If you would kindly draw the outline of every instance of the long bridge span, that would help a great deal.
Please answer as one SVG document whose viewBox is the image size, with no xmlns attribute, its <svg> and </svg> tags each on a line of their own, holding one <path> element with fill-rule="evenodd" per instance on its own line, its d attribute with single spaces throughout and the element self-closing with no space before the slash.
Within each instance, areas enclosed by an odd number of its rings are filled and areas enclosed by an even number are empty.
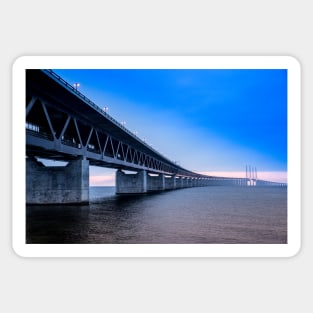
<svg viewBox="0 0 313 313">
<path fill-rule="evenodd" d="M 72 86 L 51 70 L 30 69 L 26 71 L 26 203 L 89 203 L 89 165 L 112 168 L 116 168 L 116 194 L 132 194 L 191 187 L 215 185 L 262 186 L 286 186 L 284 184 L 248 178 L 233 178 L 202 175 L 185 169 L 161 154 L 121 124 Z M 45 166 L 37 159 L 42 158 L 67 162 L 67 166 Z"/>
</svg>

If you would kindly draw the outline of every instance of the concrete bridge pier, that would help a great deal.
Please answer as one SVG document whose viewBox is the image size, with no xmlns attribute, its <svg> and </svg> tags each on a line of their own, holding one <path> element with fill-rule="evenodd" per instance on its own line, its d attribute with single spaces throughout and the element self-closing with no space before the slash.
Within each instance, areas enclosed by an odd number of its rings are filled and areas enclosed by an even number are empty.
<svg viewBox="0 0 313 313">
<path fill-rule="evenodd" d="M 185 177 L 179 176 L 181 177 L 176 177 L 176 188 L 185 188 L 187 187 L 186 182 L 187 179 Z"/>
<path fill-rule="evenodd" d="M 182 177 L 179 178 L 180 184 L 180 188 L 185 188 L 186 186 L 186 178 Z"/>
<path fill-rule="evenodd" d="M 176 189 L 184 188 L 183 187 L 183 181 L 182 177 L 180 177 L 176 176 L 176 180 L 175 185 L 176 183 Z"/>
<path fill-rule="evenodd" d="M 154 191 L 161 191 L 165 189 L 165 179 L 164 174 L 149 174 L 148 172 L 147 177 L 147 192 Z"/>
<path fill-rule="evenodd" d="M 165 176 L 165 182 L 164 189 L 167 190 L 176 189 L 176 177 L 174 176 Z"/>
<path fill-rule="evenodd" d="M 26 160 L 26 204 L 63 204 L 78 203 L 80 204 L 89 203 L 89 161 L 82 159 L 70 160 L 66 166 L 47 166 L 33 158 L 28 157 Z"/>
<path fill-rule="evenodd" d="M 141 170 L 136 173 L 132 173 L 130 174 L 126 173 L 121 170 L 117 170 L 116 173 L 116 194 L 139 194 L 146 193 L 147 191 L 147 173 L 145 170 Z"/>
</svg>

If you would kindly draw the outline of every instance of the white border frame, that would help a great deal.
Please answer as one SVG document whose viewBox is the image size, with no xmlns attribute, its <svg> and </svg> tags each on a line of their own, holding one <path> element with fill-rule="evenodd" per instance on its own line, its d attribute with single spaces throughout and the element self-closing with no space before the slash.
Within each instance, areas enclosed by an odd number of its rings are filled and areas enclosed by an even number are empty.
<svg viewBox="0 0 313 313">
<path fill-rule="evenodd" d="M 290 257 L 295 255 L 299 252 L 301 245 L 301 92 L 301 65 L 295 58 L 288 56 L 24 56 L 17 59 L 13 65 L 13 88 L 12 131 L 13 135 L 12 152 L 12 179 L 12 242 L 14 251 L 20 256 L 25 257 Z M 288 244 L 283 244 L 25 244 L 26 221 L 25 214 L 25 115 L 25 69 L 38 69 L 50 68 L 67 69 L 222 69 L 288 69 L 288 230 Z"/>
</svg>

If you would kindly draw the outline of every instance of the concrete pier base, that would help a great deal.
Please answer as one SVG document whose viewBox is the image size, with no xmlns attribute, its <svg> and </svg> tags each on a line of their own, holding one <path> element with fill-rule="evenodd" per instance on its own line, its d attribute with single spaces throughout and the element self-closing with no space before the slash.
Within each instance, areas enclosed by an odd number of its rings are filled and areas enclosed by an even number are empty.
<svg viewBox="0 0 313 313">
<path fill-rule="evenodd" d="M 166 177 L 165 175 L 165 185 L 164 189 L 167 190 L 176 189 L 176 180 L 175 176 Z"/>
<path fill-rule="evenodd" d="M 147 192 L 159 191 L 163 191 L 165 188 L 165 179 L 164 174 L 154 175 L 147 174 Z"/>
<path fill-rule="evenodd" d="M 116 194 L 139 194 L 146 193 L 147 191 L 147 174 L 145 170 L 142 170 L 136 173 L 132 174 L 127 174 L 120 170 L 117 170 L 116 175 Z"/>
<path fill-rule="evenodd" d="M 186 178 L 181 178 L 181 183 L 180 181 L 181 188 L 186 188 Z"/>
<path fill-rule="evenodd" d="M 176 189 L 183 188 L 183 178 L 181 177 L 176 177 Z"/>
<path fill-rule="evenodd" d="M 81 203 L 79 204 L 89 203 L 89 161 L 80 159 L 71 161 L 65 166 L 46 166 L 32 158 L 26 158 L 26 204 L 60 204 Z"/>
</svg>

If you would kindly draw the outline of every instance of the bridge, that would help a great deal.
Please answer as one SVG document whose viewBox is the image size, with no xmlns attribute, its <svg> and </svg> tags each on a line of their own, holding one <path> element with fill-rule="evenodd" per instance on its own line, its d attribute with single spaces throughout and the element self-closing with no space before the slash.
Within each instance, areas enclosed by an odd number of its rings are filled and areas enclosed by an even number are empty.
<svg viewBox="0 0 313 313">
<path fill-rule="evenodd" d="M 259 180 L 255 177 L 237 178 L 221 177 L 203 175 L 185 169 L 161 154 L 99 107 L 75 88 L 51 70 L 29 69 L 26 73 L 26 202 L 30 204 L 57 203 L 89 203 L 89 165 L 111 168 L 116 169 L 116 194 L 136 194 L 181 188 L 219 185 L 254 186 L 283 186 L 287 184 Z M 40 158 L 66 162 L 67 166 L 46 166 L 40 162 Z"/>
</svg>

